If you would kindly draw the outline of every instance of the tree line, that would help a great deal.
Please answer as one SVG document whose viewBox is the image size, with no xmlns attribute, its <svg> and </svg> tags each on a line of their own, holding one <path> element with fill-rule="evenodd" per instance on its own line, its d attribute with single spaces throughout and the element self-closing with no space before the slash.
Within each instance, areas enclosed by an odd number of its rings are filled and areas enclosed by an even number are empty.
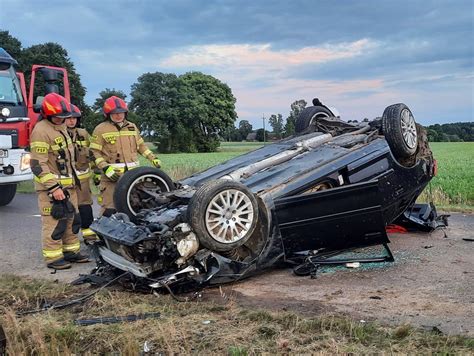
<svg viewBox="0 0 474 356">
<path fill-rule="evenodd" d="M 232 141 L 253 140 L 262 142 L 265 140 L 277 140 L 294 135 L 295 131 L 295 126 L 296 120 L 300 113 L 306 108 L 307 103 L 304 99 L 300 99 L 293 102 L 290 106 L 290 112 L 287 118 L 284 121 L 282 113 L 273 114 L 268 118 L 264 118 L 272 129 L 272 132 L 262 128 L 253 131 L 253 127 L 248 120 L 241 120 L 237 128 L 235 127 L 229 127 L 227 131 L 224 134 L 223 138 L 228 141 Z"/>
<path fill-rule="evenodd" d="M 474 142 L 474 122 L 457 122 L 459 123 L 439 124 L 431 125 L 426 127 L 428 133 L 428 137 L 429 141 L 434 142 Z"/>
</svg>

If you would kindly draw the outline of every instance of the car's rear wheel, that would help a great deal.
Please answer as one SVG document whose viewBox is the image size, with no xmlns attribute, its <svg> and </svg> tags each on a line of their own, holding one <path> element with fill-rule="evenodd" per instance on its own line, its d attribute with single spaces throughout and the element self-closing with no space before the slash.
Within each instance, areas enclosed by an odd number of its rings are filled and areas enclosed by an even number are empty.
<svg viewBox="0 0 474 356">
<path fill-rule="evenodd" d="M 382 121 L 382 130 L 387 141 L 394 155 L 398 159 L 412 157 L 416 152 L 418 143 L 418 138 L 415 121 L 413 115 L 408 107 L 404 103 L 399 103 L 387 107 L 383 112 Z"/>
<path fill-rule="evenodd" d="M 152 208 L 156 207 L 155 197 L 162 192 L 172 191 L 175 187 L 170 177 L 160 169 L 151 167 L 139 167 L 125 173 L 119 180 L 116 185 L 114 193 L 114 204 L 117 211 L 126 214 L 133 220 L 139 211 L 143 209 Z"/>
<path fill-rule="evenodd" d="M 18 184 L 6 184 L 4 185 L 0 185 L 0 206 L 4 206 L 9 204 L 13 199 L 16 193 L 17 185 Z"/>
<path fill-rule="evenodd" d="M 237 182 L 226 180 L 209 181 L 201 186 L 196 192 L 192 198 L 188 206 L 188 212 L 189 220 L 202 245 L 211 250 L 222 252 L 230 251 L 245 244 L 252 235 L 257 224 L 258 218 L 258 207 L 256 199 L 252 192 L 245 186 Z"/>
<path fill-rule="evenodd" d="M 318 118 L 333 117 L 334 115 L 329 109 L 323 106 L 310 106 L 312 107 L 305 108 L 296 119 L 295 128 L 295 133 L 299 134 L 306 130 L 309 126 L 313 125 Z"/>
</svg>

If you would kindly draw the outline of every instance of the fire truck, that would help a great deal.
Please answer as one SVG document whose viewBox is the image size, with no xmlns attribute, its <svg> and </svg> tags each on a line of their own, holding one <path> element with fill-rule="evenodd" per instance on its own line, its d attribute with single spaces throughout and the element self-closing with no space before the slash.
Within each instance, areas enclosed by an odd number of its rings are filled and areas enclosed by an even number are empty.
<svg viewBox="0 0 474 356">
<path fill-rule="evenodd" d="M 66 99 L 70 100 L 69 82 L 66 70 L 62 68 L 44 65 L 32 65 L 28 95 L 24 74 L 16 70 L 17 61 L 0 46 L 0 206 L 7 205 L 12 201 L 16 193 L 18 183 L 31 180 L 33 176 L 30 167 L 29 138 L 32 130 L 38 118 L 42 100 L 46 94 L 54 92 L 63 95 Z"/>
</svg>

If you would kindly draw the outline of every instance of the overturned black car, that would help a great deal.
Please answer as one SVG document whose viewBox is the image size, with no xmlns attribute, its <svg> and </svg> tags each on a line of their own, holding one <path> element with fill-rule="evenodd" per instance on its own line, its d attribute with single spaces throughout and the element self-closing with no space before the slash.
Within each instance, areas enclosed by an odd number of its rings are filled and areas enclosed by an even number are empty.
<svg viewBox="0 0 474 356">
<path fill-rule="evenodd" d="M 187 285 L 197 287 L 235 281 L 281 262 L 302 263 L 305 259 L 314 258 L 324 261 L 326 257 L 336 255 L 341 251 L 375 245 L 387 246 L 388 240 L 385 227 L 414 207 L 415 200 L 435 174 L 436 166 L 423 128 L 415 123 L 412 113 L 405 104 L 387 106 L 381 117 L 361 122 L 346 122 L 334 116 L 332 111 L 315 99 L 317 105 L 306 108 L 297 119 L 295 136 L 248 153 L 174 183 L 163 171 L 148 167 L 143 167 L 128 171 L 118 182 L 114 198 L 118 214 L 97 219 L 91 227 L 101 239 L 95 246 L 98 262 L 96 273 L 106 270 L 121 273 L 126 270 L 132 278 L 152 288 Z M 393 259 L 390 253 L 382 260 Z"/>
</svg>

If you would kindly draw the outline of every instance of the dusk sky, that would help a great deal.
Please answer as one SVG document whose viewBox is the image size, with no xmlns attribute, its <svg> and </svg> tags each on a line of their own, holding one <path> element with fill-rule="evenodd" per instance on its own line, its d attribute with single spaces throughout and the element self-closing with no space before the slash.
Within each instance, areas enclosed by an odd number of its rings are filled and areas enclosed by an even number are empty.
<svg viewBox="0 0 474 356">
<path fill-rule="evenodd" d="M 230 86 L 236 98 L 237 121 L 247 119 L 257 128 L 262 126 L 262 115 L 281 113 L 285 119 L 294 100 L 318 97 L 326 104 L 337 108 L 344 120 L 380 117 L 385 107 L 402 101 L 411 108 L 418 122 L 425 124 L 465 121 L 474 121 L 474 58 L 474 0 L 434 1 L 430 0 L 416 1 L 256 1 L 150 1 L 68 1 L 0 0 L 0 29 L 7 30 L 21 41 L 24 47 L 45 42 L 56 42 L 66 48 L 87 90 L 86 102 L 92 104 L 100 91 L 106 88 L 120 89 L 129 94 L 131 86 L 142 73 L 156 71 L 180 74 L 190 71 L 199 71 L 212 75 Z"/>
</svg>

